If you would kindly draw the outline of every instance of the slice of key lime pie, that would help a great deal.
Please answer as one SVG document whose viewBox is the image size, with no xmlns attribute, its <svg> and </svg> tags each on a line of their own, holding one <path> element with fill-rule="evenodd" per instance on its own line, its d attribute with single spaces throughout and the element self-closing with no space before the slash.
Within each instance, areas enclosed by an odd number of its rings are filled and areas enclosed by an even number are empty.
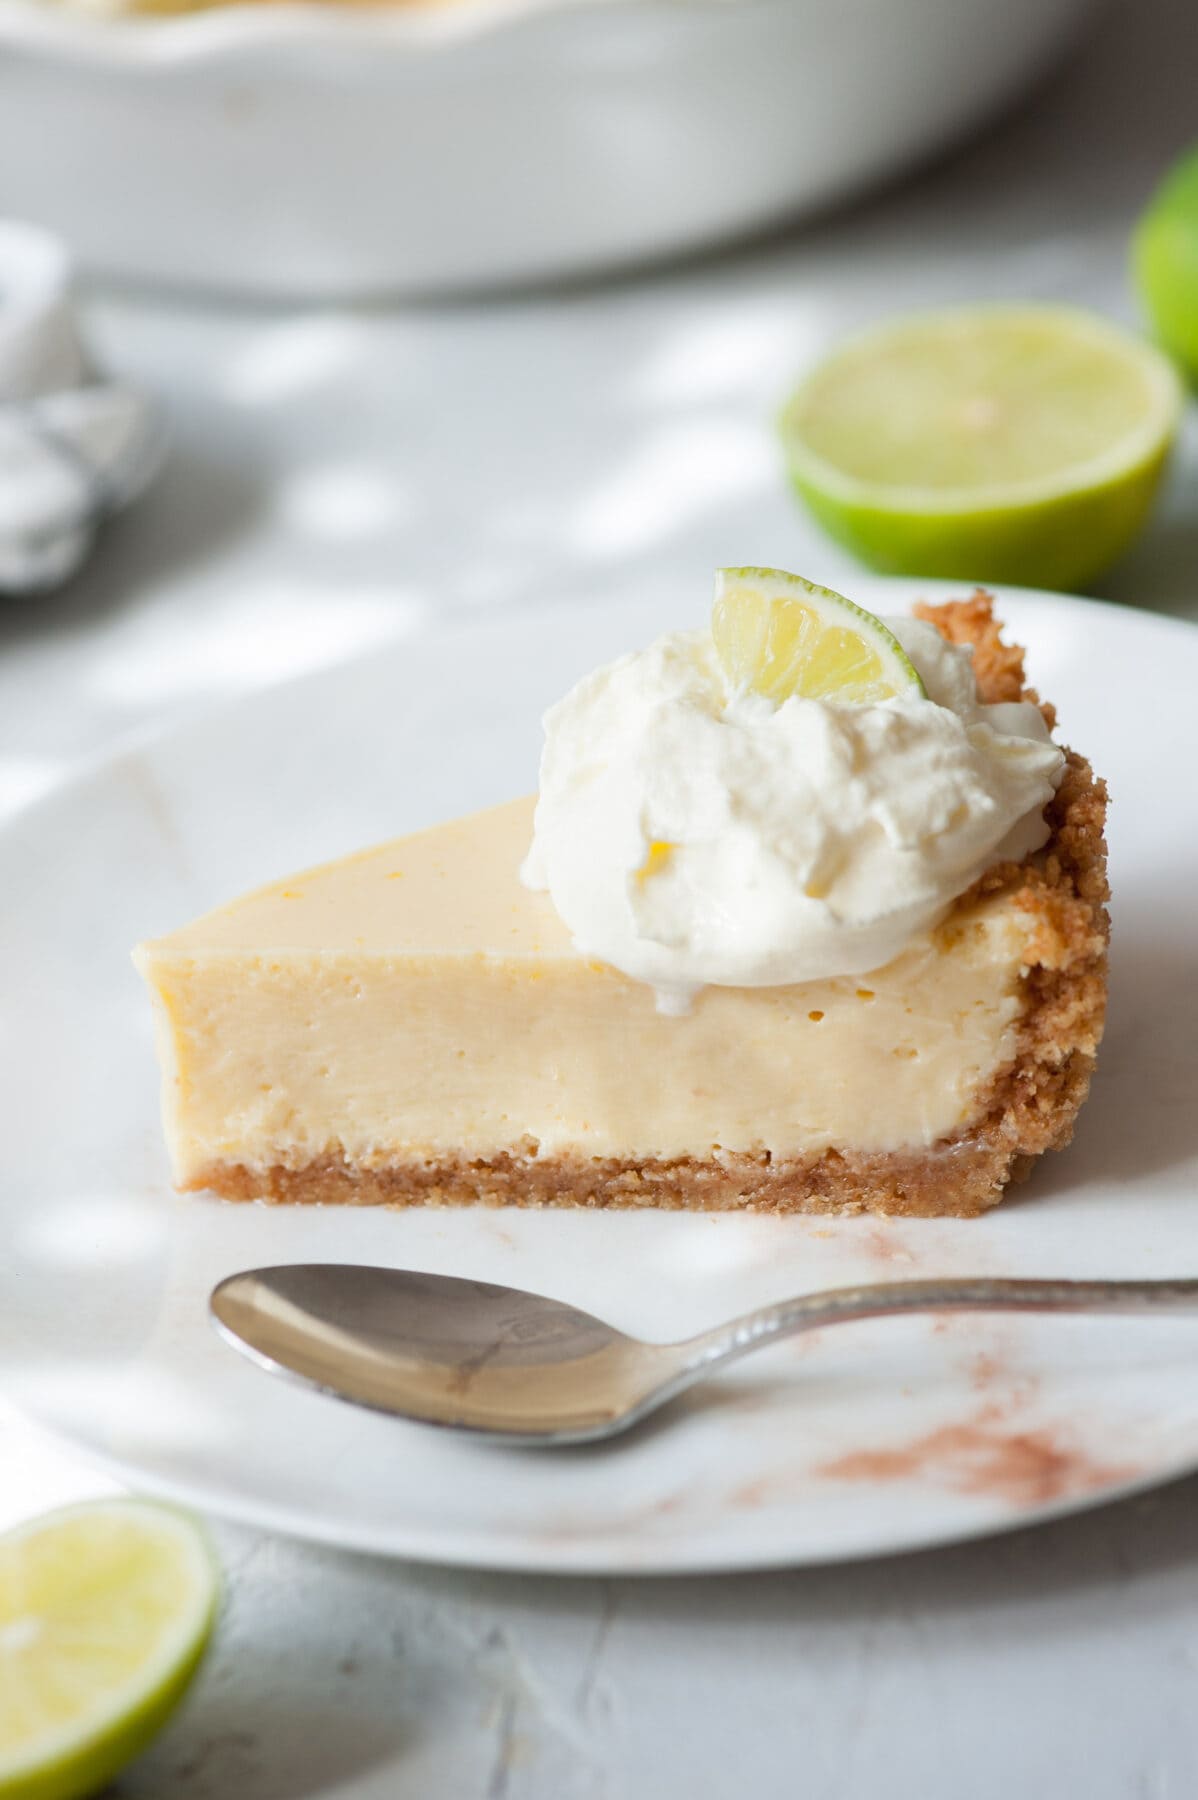
<svg viewBox="0 0 1198 1800">
<path fill-rule="evenodd" d="M 240 1199 L 398 1204 L 472 1202 L 968 1215 L 992 1207 L 1043 1151 L 1065 1145 L 1088 1088 L 1104 1015 L 1107 935 L 1103 789 L 1082 759 L 1052 741 L 1053 714 L 1024 684 L 1022 651 L 1004 644 L 984 594 L 883 623 L 827 591 L 772 570 L 722 571 L 710 631 L 674 634 L 587 677 L 547 715 L 540 793 L 266 886 L 135 952 L 155 1001 L 166 1128 L 178 1185 Z"/>
</svg>

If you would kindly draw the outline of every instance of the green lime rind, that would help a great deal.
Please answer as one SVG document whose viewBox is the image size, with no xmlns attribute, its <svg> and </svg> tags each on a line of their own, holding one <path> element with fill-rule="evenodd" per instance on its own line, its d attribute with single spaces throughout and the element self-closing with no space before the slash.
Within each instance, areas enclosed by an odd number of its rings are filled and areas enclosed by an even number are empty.
<svg viewBox="0 0 1198 1800">
<path fill-rule="evenodd" d="M 192 1683 L 210 1643 L 219 1608 L 220 1582 L 218 1565 L 207 1536 L 193 1519 L 171 1507 L 138 1500 L 90 1503 L 64 1508 L 19 1526 L 8 1538 L 111 1507 L 184 1526 L 197 1554 L 197 1570 L 206 1570 L 198 1584 L 199 1605 L 190 1605 L 180 1639 L 147 1670 L 143 1692 L 116 1696 L 107 1717 L 102 1709 L 79 1730 L 64 1730 L 42 1748 L 23 1749 L 19 1757 L 7 1757 L 0 1745 L 0 1800 L 83 1800 L 105 1788 L 121 1770 L 146 1749 L 172 1716 Z"/>
<path fill-rule="evenodd" d="M 793 466 L 790 475 L 796 491 L 830 537 L 853 553 L 864 565 L 883 574 L 982 581 L 1064 591 L 1084 591 L 1136 541 L 1150 514 L 1169 459 L 1171 444 L 1163 446 L 1133 474 L 1073 496 L 965 516 L 939 516 L 833 497 Z"/>
</svg>

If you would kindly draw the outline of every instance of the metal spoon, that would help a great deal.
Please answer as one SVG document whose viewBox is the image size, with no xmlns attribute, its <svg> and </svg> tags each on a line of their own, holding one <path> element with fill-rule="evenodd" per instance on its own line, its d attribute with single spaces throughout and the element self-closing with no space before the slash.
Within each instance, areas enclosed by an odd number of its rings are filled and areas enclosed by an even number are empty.
<svg viewBox="0 0 1198 1800">
<path fill-rule="evenodd" d="M 349 1402 L 425 1423 L 456 1428 L 509 1444 L 562 1445 L 603 1439 L 626 1429 L 723 1364 L 786 1337 L 847 1322 L 902 1313 L 969 1311 L 1137 1313 L 1198 1310 L 1198 1281 L 1087 1281 L 957 1278 L 870 1285 L 813 1293 L 767 1307 L 677 1344 L 641 1343 L 573 1306 L 519 1289 L 452 1277 L 357 1265 L 315 1264 L 269 1267 L 235 1274 L 216 1286 L 209 1305 L 218 1328 L 228 1341 L 270 1372 L 290 1375 Z"/>
</svg>

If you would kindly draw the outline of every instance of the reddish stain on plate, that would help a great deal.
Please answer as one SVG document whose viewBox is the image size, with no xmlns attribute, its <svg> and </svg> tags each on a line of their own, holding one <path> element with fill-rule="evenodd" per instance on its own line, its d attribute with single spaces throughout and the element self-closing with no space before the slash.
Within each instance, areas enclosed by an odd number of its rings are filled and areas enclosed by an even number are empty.
<svg viewBox="0 0 1198 1800">
<path fill-rule="evenodd" d="M 988 1409 L 988 1422 L 992 1422 L 997 1416 L 999 1403 L 1009 1414 L 1027 1406 L 1034 1400 L 1042 1385 L 1040 1375 L 1019 1367 L 1008 1358 L 1006 1347 L 996 1347 L 990 1350 L 977 1351 L 967 1358 L 962 1366 L 973 1392 L 986 1398 Z"/>
<path fill-rule="evenodd" d="M 751 1509 L 767 1505 L 773 1499 L 776 1485 L 772 1477 L 765 1475 L 748 1482 L 734 1490 L 729 1497 L 732 1506 Z"/>
<path fill-rule="evenodd" d="M 865 1236 L 862 1247 L 872 1260 L 882 1264 L 901 1263 L 911 1263 L 913 1259 L 911 1253 L 901 1240 L 881 1225 L 870 1226 Z"/>
<path fill-rule="evenodd" d="M 999 1358 L 991 1353 L 979 1352 L 970 1359 L 969 1369 L 971 1385 L 975 1392 L 983 1392 L 991 1388 L 1002 1378 L 1004 1371 Z"/>
<path fill-rule="evenodd" d="M 1003 1424 L 1002 1410 L 989 1405 L 965 1422 L 944 1426 L 900 1446 L 852 1451 L 819 1465 L 815 1473 L 832 1480 L 874 1483 L 921 1479 L 968 1494 L 1000 1499 L 1019 1506 L 1041 1505 L 1078 1494 L 1096 1491 L 1134 1478 L 1139 1471 L 1130 1465 L 1101 1462 L 1082 1449 L 1066 1431 L 1049 1425 L 1020 1431 Z"/>
<path fill-rule="evenodd" d="M 688 1512 L 687 1496 L 677 1492 L 630 1508 L 627 1512 L 598 1515 L 564 1508 L 557 1511 L 536 1532 L 536 1540 L 548 1547 L 564 1542 L 571 1543 L 588 1536 L 647 1532 L 672 1527 L 678 1518 Z"/>
</svg>

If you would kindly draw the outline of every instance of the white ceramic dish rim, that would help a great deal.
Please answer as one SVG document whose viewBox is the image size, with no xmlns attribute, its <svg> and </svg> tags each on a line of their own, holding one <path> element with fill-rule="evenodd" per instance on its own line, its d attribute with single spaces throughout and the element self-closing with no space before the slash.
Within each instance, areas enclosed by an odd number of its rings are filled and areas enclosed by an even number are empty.
<svg viewBox="0 0 1198 1800">
<path fill-rule="evenodd" d="M 0 0 L 0 48 L 23 50 L 78 63 L 134 70 L 225 62 L 253 53 L 350 51 L 417 56 L 496 38 L 525 24 L 558 15 L 592 19 L 622 14 L 660 20 L 703 12 L 760 10 L 780 0 L 441 0 L 413 0 L 409 3 L 334 6 L 317 0 L 284 0 L 284 4 L 231 3 L 192 13 L 138 17 L 78 11 L 49 0 Z"/>
</svg>

